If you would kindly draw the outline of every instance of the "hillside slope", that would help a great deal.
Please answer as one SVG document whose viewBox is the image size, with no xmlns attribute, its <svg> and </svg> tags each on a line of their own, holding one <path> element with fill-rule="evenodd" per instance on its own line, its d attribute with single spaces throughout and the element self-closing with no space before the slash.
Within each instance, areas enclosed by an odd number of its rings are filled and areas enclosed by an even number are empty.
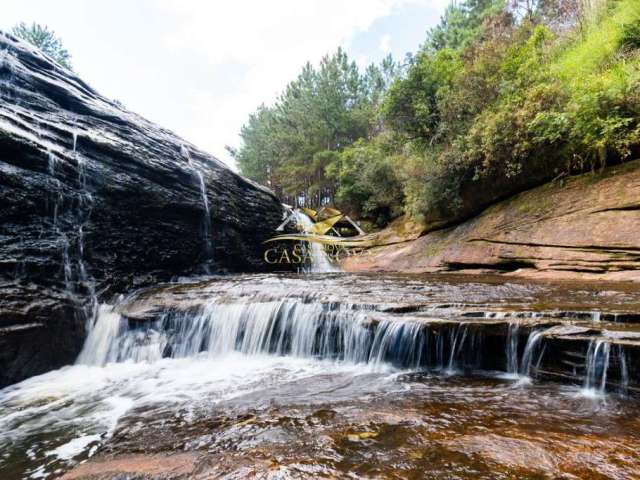
<svg viewBox="0 0 640 480">
<path fill-rule="evenodd" d="M 383 271 L 424 272 L 449 271 L 477 273 L 487 271 L 530 277 L 565 278 L 578 278 L 640 281 L 640 159 L 624 164 L 561 181 L 556 181 L 520 194 L 490 207 L 476 217 L 451 228 L 434 231 L 419 237 L 394 233 L 405 226 L 398 222 L 379 234 L 382 246 L 371 249 L 364 255 L 346 260 L 342 267 L 348 271 Z"/>
</svg>

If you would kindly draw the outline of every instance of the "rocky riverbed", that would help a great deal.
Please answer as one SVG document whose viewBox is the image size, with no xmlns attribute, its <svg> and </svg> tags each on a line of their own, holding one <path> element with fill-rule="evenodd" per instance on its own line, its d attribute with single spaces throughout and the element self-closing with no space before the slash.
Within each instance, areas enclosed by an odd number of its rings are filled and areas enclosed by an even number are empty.
<svg viewBox="0 0 640 480">
<path fill-rule="evenodd" d="M 545 283 L 508 280 L 500 277 L 316 274 L 312 275 L 243 275 L 196 278 L 139 290 L 110 306 L 102 305 L 76 364 L 14 385 L 0 392 L 1 446 L 0 467 L 7 477 L 126 478 L 288 478 L 370 476 L 385 478 L 542 478 L 549 477 L 630 478 L 640 470 L 635 449 L 638 443 L 639 317 L 640 292 L 631 285 L 612 284 L 597 288 L 588 283 Z"/>
</svg>

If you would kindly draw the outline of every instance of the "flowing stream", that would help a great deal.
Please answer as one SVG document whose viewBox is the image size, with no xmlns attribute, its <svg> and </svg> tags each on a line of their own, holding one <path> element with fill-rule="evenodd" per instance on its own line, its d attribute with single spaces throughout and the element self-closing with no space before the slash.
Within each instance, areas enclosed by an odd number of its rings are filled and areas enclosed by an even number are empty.
<svg viewBox="0 0 640 480">
<path fill-rule="evenodd" d="M 337 272 L 341 270 L 337 266 L 333 265 L 326 252 L 322 244 L 315 242 L 308 242 L 310 247 L 311 254 L 309 272 L 320 273 Z M 303 228 L 304 233 L 312 233 L 313 221 L 304 213 L 296 208 L 294 213 L 297 221 Z"/>
<path fill-rule="evenodd" d="M 0 390 L 0 470 L 2 479 L 43 478 L 114 472 L 167 474 L 169 478 L 199 478 L 194 472 L 207 472 L 208 478 L 307 478 L 356 476 L 382 478 L 536 478 L 540 477 L 631 478 L 640 471 L 638 400 L 627 392 L 638 385 L 636 348 L 611 343 L 633 333 L 636 327 L 599 321 L 600 328 L 619 328 L 616 335 L 578 342 L 567 336 L 571 349 L 558 351 L 566 332 L 595 324 L 591 317 L 580 321 L 580 312 L 593 310 L 594 297 L 583 288 L 568 292 L 537 285 L 387 276 L 344 276 L 253 275 L 220 277 L 141 290 L 113 305 L 100 305 L 77 363 Z M 585 351 L 574 381 L 545 381 L 540 371 L 548 375 L 581 345 Z M 602 306 L 621 315 L 640 299 L 623 291 Z M 614 385 L 626 385 L 622 397 Z M 512 381 L 526 376 L 530 382 Z"/>
<path fill-rule="evenodd" d="M 204 256 L 204 263 L 202 267 L 205 273 L 210 273 L 210 264 L 212 260 L 213 252 L 213 233 L 211 215 L 204 176 L 201 170 L 192 162 L 191 154 L 187 146 L 183 144 L 180 152 L 182 156 L 187 162 L 193 171 L 197 179 L 203 208 L 202 225 L 203 250 Z"/>
</svg>

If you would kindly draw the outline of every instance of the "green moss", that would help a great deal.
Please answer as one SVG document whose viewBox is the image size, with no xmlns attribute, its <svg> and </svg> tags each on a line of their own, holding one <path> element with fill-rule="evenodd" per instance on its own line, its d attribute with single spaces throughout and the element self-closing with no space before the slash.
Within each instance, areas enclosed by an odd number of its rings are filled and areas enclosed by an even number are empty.
<svg viewBox="0 0 640 480">
<path fill-rule="evenodd" d="M 441 252 L 444 246 L 443 242 L 437 241 L 434 242 L 430 243 L 426 246 L 424 250 L 424 254 L 425 256 L 430 257 L 434 256 Z"/>
</svg>

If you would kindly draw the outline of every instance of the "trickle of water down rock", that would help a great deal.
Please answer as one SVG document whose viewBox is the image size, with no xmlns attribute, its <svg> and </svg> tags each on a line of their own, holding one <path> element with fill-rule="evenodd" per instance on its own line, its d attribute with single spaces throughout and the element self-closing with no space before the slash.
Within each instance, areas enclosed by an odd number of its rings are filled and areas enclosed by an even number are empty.
<svg viewBox="0 0 640 480">
<path fill-rule="evenodd" d="M 3 227 L 0 260 L 0 387 L 73 362 L 83 346 L 87 325 L 95 316 L 97 305 L 131 289 L 184 275 L 230 271 L 259 271 L 265 269 L 262 242 L 271 236 L 282 216 L 282 207 L 273 193 L 232 172 L 224 164 L 173 134 L 100 95 L 72 72 L 65 70 L 27 43 L 0 32 L 0 221 Z M 187 148 L 189 159 L 182 153 Z"/>
</svg>

